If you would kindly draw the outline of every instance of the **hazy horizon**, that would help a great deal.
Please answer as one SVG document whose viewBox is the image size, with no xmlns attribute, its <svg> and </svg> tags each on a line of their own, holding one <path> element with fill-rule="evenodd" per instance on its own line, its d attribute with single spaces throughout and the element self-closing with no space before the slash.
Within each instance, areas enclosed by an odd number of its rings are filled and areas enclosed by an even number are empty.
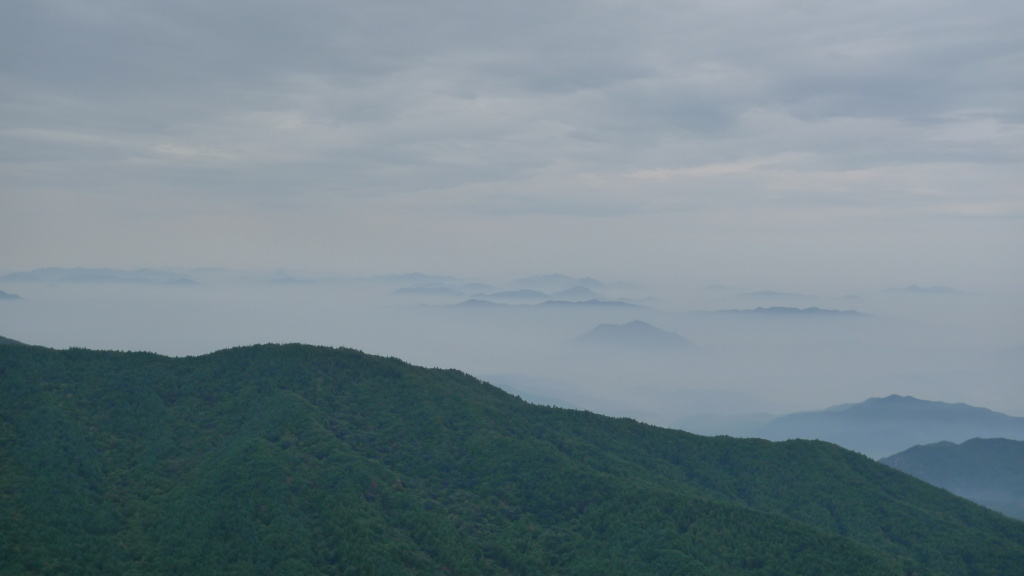
<svg viewBox="0 0 1024 576">
<path fill-rule="evenodd" d="M 992 1 L 938 4 L 921 0 L 879 2 L 591 0 L 496 2 L 257 2 L 7 0 L 0 7 L 0 290 L 22 298 L 0 300 L 0 335 L 42 345 L 140 349 L 179 355 L 272 340 L 348 346 L 425 365 L 458 368 L 478 376 L 513 375 L 522 385 L 557 391 L 573 403 L 667 423 L 678 412 L 795 411 L 896 393 L 973 404 L 1024 416 L 1024 120 L 1023 5 Z M 523 289 L 515 280 L 553 273 L 601 281 L 600 296 L 645 306 L 549 310 L 507 294 L 507 307 L 448 307 L 474 295 Z M 680 335 L 697 345 L 693 355 L 591 350 L 573 340 L 599 324 L 637 320 Z M 180 271 L 197 284 L 68 282 L 15 276 L 44 267 Z M 762 306 L 859 310 L 869 317 L 771 318 L 704 314 Z M 438 278 L 390 277 L 415 272 Z"/>
<path fill-rule="evenodd" d="M 905 286 L 843 295 L 782 292 L 738 287 L 658 287 L 621 280 L 543 276 L 485 284 L 475 279 L 418 275 L 362 277 L 217 270 L 137 271 L 60 269 L 0 274 L 0 290 L 21 297 L 0 302 L 0 335 L 43 346 L 149 351 L 170 355 L 199 355 L 241 345 L 290 342 L 349 347 L 426 366 L 457 369 L 529 396 L 548 398 L 564 405 L 666 425 L 696 414 L 790 413 L 896 394 L 948 402 L 963 402 L 1014 415 L 1024 415 L 1018 379 L 1024 364 L 1021 328 L 1015 320 L 1024 300 L 1016 296 L 962 292 L 948 287 Z M 638 320 L 688 339 L 693 348 L 659 347 L 640 342 L 589 344 L 579 338 L 600 324 L 621 325 Z"/>
</svg>

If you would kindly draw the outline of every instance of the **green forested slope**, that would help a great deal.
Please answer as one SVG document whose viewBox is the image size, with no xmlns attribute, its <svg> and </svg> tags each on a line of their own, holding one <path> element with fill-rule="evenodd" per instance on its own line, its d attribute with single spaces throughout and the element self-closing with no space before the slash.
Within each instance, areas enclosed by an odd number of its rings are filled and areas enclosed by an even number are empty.
<svg viewBox="0 0 1024 576">
<path fill-rule="evenodd" d="M 232 349 L 200 357 L 175 359 L 150 354 L 48 349 L 28 346 L 0 347 L 0 519 L 0 574 L 797 574 L 1024 574 L 1024 523 L 1012 521 L 854 453 L 818 441 L 784 442 L 709 438 L 586 413 L 531 405 L 457 371 L 426 369 L 350 350 L 294 345 L 269 345 Z"/>
</svg>

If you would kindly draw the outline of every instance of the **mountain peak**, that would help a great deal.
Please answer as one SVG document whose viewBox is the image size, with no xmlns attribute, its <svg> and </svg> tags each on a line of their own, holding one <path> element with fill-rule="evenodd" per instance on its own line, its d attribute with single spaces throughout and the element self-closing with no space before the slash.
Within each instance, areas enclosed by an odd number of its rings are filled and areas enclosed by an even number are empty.
<svg viewBox="0 0 1024 576">
<path fill-rule="evenodd" d="M 680 334 L 661 329 L 641 320 L 634 320 L 621 325 L 609 324 L 600 324 L 585 334 L 579 337 L 578 341 L 591 344 L 610 345 L 640 348 L 678 348 L 693 347 L 692 343 Z"/>
<path fill-rule="evenodd" d="M 875 458 L 889 456 L 915 445 L 946 441 L 961 442 L 974 437 L 1002 437 L 1024 440 L 1024 419 L 961 403 L 954 404 L 920 399 L 911 396 L 893 395 L 871 398 L 860 403 L 839 405 L 823 410 L 791 414 L 777 418 L 754 432 L 755 436 L 773 440 L 782 440 L 792 438 L 818 439 L 832 442 Z"/>
</svg>

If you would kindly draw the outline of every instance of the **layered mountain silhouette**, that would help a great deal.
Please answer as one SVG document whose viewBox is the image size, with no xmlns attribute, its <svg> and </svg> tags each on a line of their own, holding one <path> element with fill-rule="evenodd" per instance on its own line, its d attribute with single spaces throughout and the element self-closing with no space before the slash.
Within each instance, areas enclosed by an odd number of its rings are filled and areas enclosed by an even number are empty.
<svg viewBox="0 0 1024 576">
<path fill-rule="evenodd" d="M 749 435 L 772 440 L 799 438 L 824 440 L 862 453 L 876 459 L 895 454 L 916 445 L 946 441 L 958 443 L 973 438 L 1006 438 L 1024 440 L 1024 419 L 961 403 L 953 404 L 918 399 L 910 396 L 893 395 L 883 398 L 872 398 L 861 403 L 837 406 L 822 411 L 802 412 L 779 417 L 754 431 Z"/>
<path fill-rule="evenodd" d="M 533 405 L 458 371 L 423 368 L 350 350 L 298 345 L 264 345 L 231 349 L 196 357 L 172 358 L 151 354 L 0 345 L 0 574 L 262 574 L 368 574 L 871 575 L 1010 576 L 1024 572 L 1024 525 L 863 456 L 826 443 L 709 438 L 585 412 Z"/>
<path fill-rule="evenodd" d="M 661 329 L 640 320 L 635 320 L 624 324 L 600 324 L 575 340 L 580 343 L 635 348 L 658 349 L 688 348 L 693 346 L 691 341 L 679 334 Z"/>
<path fill-rule="evenodd" d="M 502 300 L 544 300 L 549 298 L 549 295 L 541 291 L 526 289 L 520 289 L 518 290 L 510 290 L 487 294 L 480 294 L 476 296 L 479 298 L 492 298 Z"/>
<path fill-rule="evenodd" d="M 916 446 L 879 461 L 932 484 L 946 489 L 956 494 L 1020 520 L 1024 520 L 1024 441 L 1001 438 L 975 438 L 959 444 L 945 442 Z"/>
<path fill-rule="evenodd" d="M 798 316 L 802 317 L 817 316 L 867 316 L 869 315 L 853 310 L 844 310 L 824 309 L 816 307 L 801 308 L 774 306 L 772 307 L 760 307 L 752 309 L 743 309 L 725 310 L 719 311 L 720 313 L 735 314 L 743 314 L 773 316 Z"/>
<path fill-rule="evenodd" d="M 511 286 L 518 288 L 533 289 L 548 292 L 565 290 L 577 287 L 582 287 L 592 289 L 601 289 L 604 285 L 600 282 L 590 277 L 582 278 L 575 278 L 562 274 L 556 273 L 554 274 L 542 275 L 519 279 L 512 282 Z"/>
<path fill-rule="evenodd" d="M 818 297 L 804 294 L 783 292 L 771 291 L 759 291 L 755 292 L 749 292 L 740 294 L 736 296 L 737 298 L 760 299 L 773 299 L 777 300 L 781 299 L 792 300 L 800 300 L 813 299 Z"/>
<path fill-rule="evenodd" d="M 595 300 L 603 299 L 601 295 L 587 287 L 583 286 L 578 286 L 550 294 L 553 300 L 574 300 L 578 301 Z"/>
<path fill-rule="evenodd" d="M 452 305 L 460 307 L 519 307 L 523 308 L 532 307 L 563 308 L 644 308 L 639 305 L 619 300 L 602 300 L 596 299 L 581 301 L 559 300 L 548 300 L 539 303 L 521 304 L 510 304 L 478 298 L 474 298 Z"/>
<path fill-rule="evenodd" d="M 448 285 L 417 285 L 402 287 L 395 290 L 394 294 L 411 295 L 434 296 L 462 296 L 463 292 L 458 288 Z"/>
</svg>

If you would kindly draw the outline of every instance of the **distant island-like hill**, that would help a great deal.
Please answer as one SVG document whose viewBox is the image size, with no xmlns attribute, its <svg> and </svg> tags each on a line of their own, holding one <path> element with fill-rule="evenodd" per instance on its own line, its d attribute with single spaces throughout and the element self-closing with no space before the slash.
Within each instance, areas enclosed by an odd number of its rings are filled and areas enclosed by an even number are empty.
<svg viewBox="0 0 1024 576">
<path fill-rule="evenodd" d="M 657 349 L 676 349 L 693 347 L 692 343 L 682 335 L 661 329 L 640 320 L 635 320 L 621 325 L 611 324 L 601 324 L 576 339 L 579 343 L 632 348 Z"/>
<path fill-rule="evenodd" d="M 700 436 L 580 411 L 533 405 L 456 370 L 427 369 L 353 350 L 291 344 L 248 346 L 195 357 L 173 358 L 153 354 L 0 345 L 0 574 L 267 575 L 357 574 L 552 575 L 854 575 L 1011 576 L 1024 574 L 1024 525 L 851 451 L 818 441 L 777 442 Z"/>
</svg>

